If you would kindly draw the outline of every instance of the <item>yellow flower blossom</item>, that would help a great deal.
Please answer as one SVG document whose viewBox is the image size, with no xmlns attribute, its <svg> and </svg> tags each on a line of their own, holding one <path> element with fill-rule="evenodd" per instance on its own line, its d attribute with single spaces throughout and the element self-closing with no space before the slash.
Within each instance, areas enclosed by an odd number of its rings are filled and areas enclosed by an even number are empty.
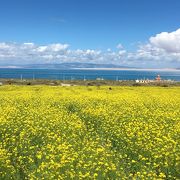
<svg viewBox="0 0 180 180">
<path fill-rule="evenodd" d="M 0 179 L 103 179 L 178 179 L 180 163 L 180 141 L 179 137 L 180 133 L 180 87 L 116 87 L 110 92 L 108 87 L 104 86 L 100 88 L 79 86 L 69 87 L 31 86 L 0 86 Z"/>
</svg>

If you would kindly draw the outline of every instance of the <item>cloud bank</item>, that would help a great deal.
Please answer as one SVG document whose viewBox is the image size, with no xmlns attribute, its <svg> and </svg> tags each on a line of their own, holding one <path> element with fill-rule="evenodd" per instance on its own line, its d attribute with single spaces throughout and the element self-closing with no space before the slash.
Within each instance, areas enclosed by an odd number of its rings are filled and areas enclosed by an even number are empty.
<svg viewBox="0 0 180 180">
<path fill-rule="evenodd" d="M 94 49 L 80 49 L 72 50 L 69 44 L 62 44 L 60 43 L 44 45 L 38 45 L 30 42 L 26 43 L 12 43 L 0 42 L 0 65 L 4 65 L 32 64 L 57 63 L 70 62 L 95 63 L 101 63 L 114 64 L 138 67 L 154 67 L 158 66 L 165 67 L 180 67 L 180 29 L 176 30 L 176 31 L 168 33 L 169 32 L 163 32 L 149 38 L 148 43 L 139 45 L 136 51 L 130 52 L 124 49 L 123 45 L 119 43 L 114 51 L 109 48 L 105 51 L 98 50 Z"/>
<path fill-rule="evenodd" d="M 161 32 L 163 33 L 158 34 L 154 37 L 151 37 L 150 39 L 150 43 L 154 46 L 161 49 L 165 50 L 166 52 L 173 53 L 180 53 L 180 29 L 179 29 L 175 31 L 170 33 L 166 32 Z"/>
</svg>

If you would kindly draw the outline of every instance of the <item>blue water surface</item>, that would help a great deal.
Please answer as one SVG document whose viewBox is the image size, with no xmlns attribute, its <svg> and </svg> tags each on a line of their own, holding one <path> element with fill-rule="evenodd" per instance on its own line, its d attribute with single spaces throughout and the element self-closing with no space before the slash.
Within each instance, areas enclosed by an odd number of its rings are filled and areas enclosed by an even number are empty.
<svg viewBox="0 0 180 180">
<path fill-rule="evenodd" d="M 90 80 L 94 80 L 98 78 L 108 80 L 126 80 L 147 79 L 155 79 L 155 77 L 159 74 L 163 80 L 171 80 L 180 81 L 180 71 L 160 71 L 152 70 L 154 71 L 147 70 L 149 71 L 143 70 L 89 70 L 71 69 L 65 70 L 59 69 L 61 70 L 55 69 L 21 69 L 7 68 L 3 68 L 1 69 L 0 70 L 0 78 L 19 79 L 38 79 L 69 80 L 84 80 L 82 79 Z"/>
</svg>

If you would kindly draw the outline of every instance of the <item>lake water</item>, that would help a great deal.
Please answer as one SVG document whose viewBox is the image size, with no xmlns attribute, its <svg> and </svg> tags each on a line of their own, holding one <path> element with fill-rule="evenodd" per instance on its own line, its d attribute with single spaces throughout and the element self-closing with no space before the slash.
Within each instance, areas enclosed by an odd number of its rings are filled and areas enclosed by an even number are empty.
<svg viewBox="0 0 180 180">
<path fill-rule="evenodd" d="M 180 81 L 180 71 L 161 71 L 131 70 L 87 70 L 71 69 L 65 70 L 59 69 L 61 70 L 55 69 L 11 69 L 7 68 L 9 69 L 0 69 L 0 78 L 21 79 L 50 79 L 58 80 L 56 79 L 65 80 L 71 80 L 69 79 L 76 80 L 81 80 L 85 79 L 90 80 L 94 80 L 98 78 L 102 78 L 108 80 L 126 80 L 147 79 L 154 79 L 158 74 L 162 77 L 161 78 L 166 80 L 171 79 L 171 80 Z"/>
</svg>

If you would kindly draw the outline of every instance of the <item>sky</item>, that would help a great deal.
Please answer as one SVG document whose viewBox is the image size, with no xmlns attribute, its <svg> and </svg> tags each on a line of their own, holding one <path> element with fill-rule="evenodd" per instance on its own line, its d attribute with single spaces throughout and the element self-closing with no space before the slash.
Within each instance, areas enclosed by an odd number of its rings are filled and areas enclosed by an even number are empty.
<svg viewBox="0 0 180 180">
<path fill-rule="evenodd" d="M 70 62 L 97 63 L 116 64 L 124 66 L 152 68 L 172 68 L 180 67 L 180 0 L 0 0 L 0 65 L 55 63 Z"/>
</svg>

